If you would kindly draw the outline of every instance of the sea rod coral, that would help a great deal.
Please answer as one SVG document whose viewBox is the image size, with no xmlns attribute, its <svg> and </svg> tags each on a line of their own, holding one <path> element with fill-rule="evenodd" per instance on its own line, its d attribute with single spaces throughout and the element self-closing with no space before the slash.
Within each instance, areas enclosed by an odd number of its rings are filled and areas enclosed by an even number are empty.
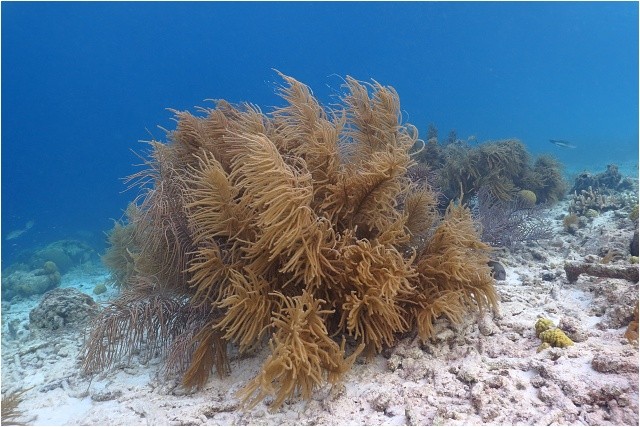
<svg viewBox="0 0 640 427">
<path fill-rule="evenodd" d="M 437 209 L 437 196 L 426 182 L 411 182 L 406 170 L 413 165 L 412 154 L 421 143 L 413 126 L 401 123 L 399 98 L 394 89 L 374 82 L 369 84 L 347 77 L 341 105 L 328 110 L 315 99 L 308 87 L 285 75 L 279 92 L 286 104 L 267 115 L 251 103 L 237 106 L 219 100 L 213 109 L 201 109 L 198 116 L 176 111 L 177 129 L 168 134 L 168 143 L 152 141 L 147 169 L 132 177 L 144 190 L 128 210 L 127 238 L 111 238 L 115 280 L 121 280 L 121 295 L 96 317 L 84 351 L 84 370 L 89 373 L 109 367 L 121 357 L 165 355 L 166 373 L 182 373 L 184 386 L 203 386 L 214 366 L 219 374 L 228 373 L 227 348 L 233 344 L 242 353 L 268 342 L 271 353 L 258 374 L 239 393 L 250 406 L 272 395 L 271 408 L 277 408 L 288 398 L 300 394 L 307 399 L 323 382 L 337 383 L 360 353 L 374 354 L 393 344 L 397 333 L 414 331 L 425 341 L 433 332 L 433 321 L 441 315 L 456 323 L 468 312 L 496 307 L 497 298 L 488 264 L 490 247 L 481 242 L 469 209 L 453 202 L 442 216 Z"/>
</svg>

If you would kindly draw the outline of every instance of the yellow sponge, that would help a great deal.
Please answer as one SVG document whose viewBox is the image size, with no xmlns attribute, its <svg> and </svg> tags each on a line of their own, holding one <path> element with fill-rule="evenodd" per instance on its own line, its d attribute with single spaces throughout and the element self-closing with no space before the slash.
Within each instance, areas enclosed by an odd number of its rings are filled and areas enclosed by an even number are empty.
<svg viewBox="0 0 640 427">
<path fill-rule="evenodd" d="M 565 348 L 574 344 L 573 341 L 560 329 L 556 328 L 554 329 L 550 329 L 543 332 L 539 336 L 542 341 L 547 343 L 554 347 L 558 347 Z"/>
<path fill-rule="evenodd" d="M 535 324 L 536 336 L 540 337 L 541 333 L 555 327 L 555 326 L 552 320 L 545 318 L 539 318 Z"/>
<path fill-rule="evenodd" d="M 539 352 L 550 347 L 556 347 L 565 348 L 574 344 L 572 340 L 560 329 L 555 327 L 554 323 L 549 319 L 541 318 L 537 320 L 535 325 L 536 335 L 544 342 L 538 347 L 537 352 Z"/>
</svg>

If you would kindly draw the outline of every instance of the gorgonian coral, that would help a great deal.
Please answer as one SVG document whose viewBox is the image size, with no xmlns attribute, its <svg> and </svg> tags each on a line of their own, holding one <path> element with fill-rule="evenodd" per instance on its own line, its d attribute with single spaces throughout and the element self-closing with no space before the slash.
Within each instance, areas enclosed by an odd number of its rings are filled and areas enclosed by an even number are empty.
<svg viewBox="0 0 640 427">
<path fill-rule="evenodd" d="M 330 110 L 321 106 L 304 84 L 284 75 L 285 86 L 279 91 L 286 104 L 266 115 L 253 105 L 234 106 L 224 101 L 198 115 L 176 111 L 177 129 L 168 135 L 169 143 L 151 142 L 148 169 L 135 176 L 143 188 L 124 236 L 119 228 L 112 236 L 113 252 L 111 266 L 117 268 L 115 279 L 127 278 L 120 297 L 99 316 L 86 345 L 84 367 L 89 372 L 106 367 L 144 345 L 167 356 L 167 372 L 184 372 L 184 385 L 203 385 L 214 365 L 222 375 L 227 371 L 226 346 L 235 344 L 242 353 L 268 340 L 272 353 L 255 379 L 242 390 L 241 397 L 253 404 L 272 394 L 274 408 L 299 391 L 306 398 L 325 381 L 337 382 L 362 350 L 371 355 L 393 344 L 397 333 L 416 330 L 424 340 L 430 336 L 434 319 L 442 315 L 459 322 L 466 311 L 496 305 L 497 298 L 487 263 L 489 247 L 481 242 L 468 208 L 452 204 L 442 218 L 437 211 L 437 198 L 426 182 L 413 183 L 406 172 L 413 165 L 412 154 L 421 144 L 414 126 L 400 123 L 399 97 L 393 88 L 346 79 L 342 105 Z"/>
</svg>

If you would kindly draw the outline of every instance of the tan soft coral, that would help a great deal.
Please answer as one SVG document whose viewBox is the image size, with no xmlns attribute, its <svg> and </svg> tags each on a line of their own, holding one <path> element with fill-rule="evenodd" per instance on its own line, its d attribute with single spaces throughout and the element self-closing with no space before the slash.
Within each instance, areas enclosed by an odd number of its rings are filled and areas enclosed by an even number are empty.
<svg viewBox="0 0 640 427">
<path fill-rule="evenodd" d="M 498 297 L 493 286 L 490 267 L 488 266 L 490 247 L 479 240 L 479 233 L 468 208 L 451 204 L 448 208 L 443 219 L 437 226 L 431 239 L 417 258 L 415 265 L 417 276 L 413 281 L 416 288 L 415 297 L 407 305 L 415 318 L 420 336 L 425 339 L 432 333 L 432 321 L 441 314 L 446 315 L 451 321 L 458 322 L 467 307 L 477 307 L 481 310 L 498 305 Z"/>
<path fill-rule="evenodd" d="M 285 399 L 292 396 L 299 390 L 303 398 L 309 399 L 314 389 L 322 385 L 325 380 L 335 384 L 350 367 L 362 348 L 357 349 L 351 356 L 345 357 L 344 340 L 341 346 L 330 338 L 325 324 L 327 315 L 332 314 L 331 310 L 323 310 L 322 306 L 326 301 L 314 299 L 307 291 L 301 295 L 291 298 L 278 293 L 280 300 L 279 308 L 273 318 L 272 327 L 276 330 L 270 342 L 272 353 L 264 364 L 259 375 L 252 380 L 240 391 L 240 395 L 252 406 L 271 394 L 276 398 L 270 405 L 272 409 L 281 406 Z"/>
<path fill-rule="evenodd" d="M 183 371 L 185 386 L 203 385 L 214 365 L 221 374 L 227 371 L 226 343 L 238 346 L 241 353 L 261 344 L 270 336 L 271 356 L 241 394 L 250 405 L 273 395 L 272 409 L 298 393 L 307 399 L 324 381 L 338 382 L 360 352 L 375 353 L 393 344 L 397 333 L 416 330 L 424 340 L 431 336 L 433 321 L 440 315 L 459 323 L 466 312 L 498 304 L 488 265 L 488 247 L 481 242 L 468 209 L 452 205 L 442 218 L 437 210 L 437 196 L 426 183 L 413 184 L 406 173 L 413 164 L 411 150 L 421 145 L 414 127 L 401 123 L 399 97 L 393 88 L 346 79 L 347 92 L 339 109 L 327 110 L 314 98 L 308 87 L 284 75 L 285 84 L 279 92 L 287 104 L 266 115 L 253 105 L 234 106 L 221 100 L 214 109 L 201 109 L 202 117 L 176 111 L 178 128 L 169 134 L 170 143 L 152 142 L 149 169 L 134 176 L 146 187 L 130 224 L 131 247 L 136 248 L 132 281 L 149 285 L 124 288 L 122 296 L 98 319 L 86 349 L 85 370 L 101 369 L 144 345 L 144 337 L 154 338 L 167 355 L 172 371 Z M 105 347 L 103 324 L 111 325 Z"/>
</svg>

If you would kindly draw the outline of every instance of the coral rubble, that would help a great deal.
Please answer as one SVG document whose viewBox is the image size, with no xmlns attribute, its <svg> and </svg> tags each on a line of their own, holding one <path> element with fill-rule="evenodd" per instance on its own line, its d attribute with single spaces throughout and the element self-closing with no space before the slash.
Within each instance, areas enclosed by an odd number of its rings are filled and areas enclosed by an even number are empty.
<svg viewBox="0 0 640 427">
<path fill-rule="evenodd" d="M 639 279 L 638 265 L 623 265 L 625 266 L 601 264 L 587 262 L 571 261 L 567 261 L 564 266 L 565 271 L 569 282 L 575 282 L 581 274 L 586 274 L 591 276 L 600 277 L 624 279 L 637 283 Z"/>
</svg>

